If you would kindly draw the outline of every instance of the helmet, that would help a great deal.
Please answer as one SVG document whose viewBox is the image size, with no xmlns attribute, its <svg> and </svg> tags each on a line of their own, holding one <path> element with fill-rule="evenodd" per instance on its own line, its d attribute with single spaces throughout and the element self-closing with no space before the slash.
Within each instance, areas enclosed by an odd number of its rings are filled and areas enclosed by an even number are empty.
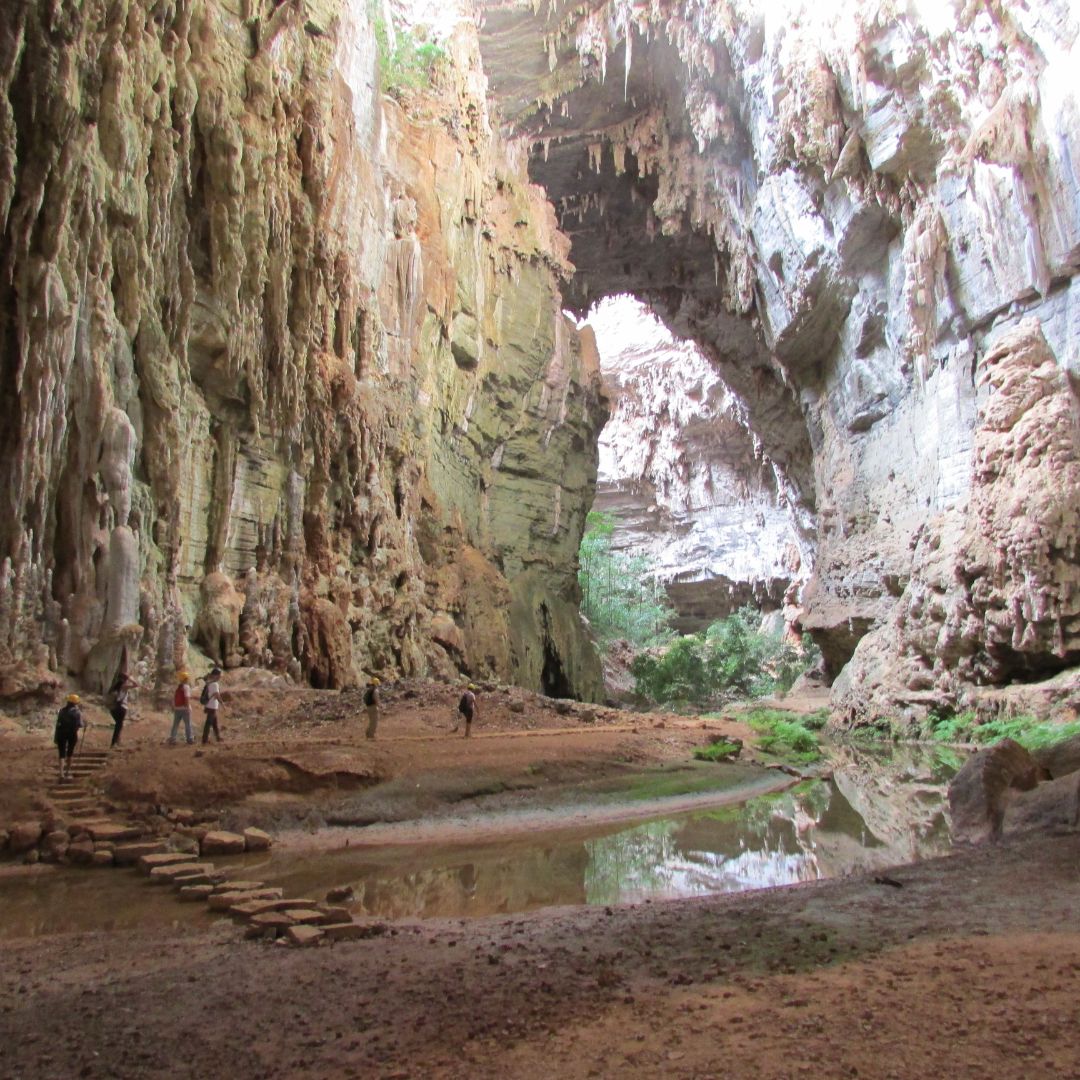
<svg viewBox="0 0 1080 1080">
<path fill-rule="evenodd" d="M 378 677 L 372 676 L 369 680 L 369 685 L 376 686 L 380 685 L 381 681 Z"/>
<path fill-rule="evenodd" d="M 182 682 L 186 682 L 189 678 L 189 674 L 186 670 L 182 670 L 177 672 L 176 676 L 178 680 Z"/>
<path fill-rule="evenodd" d="M 469 683 L 467 688 L 471 691 L 476 691 L 477 687 L 474 683 Z"/>
<path fill-rule="evenodd" d="M 77 704 L 80 702 L 80 698 L 78 694 L 72 693 L 66 697 L 67 702 L 73 704 Z"/>
</svg>

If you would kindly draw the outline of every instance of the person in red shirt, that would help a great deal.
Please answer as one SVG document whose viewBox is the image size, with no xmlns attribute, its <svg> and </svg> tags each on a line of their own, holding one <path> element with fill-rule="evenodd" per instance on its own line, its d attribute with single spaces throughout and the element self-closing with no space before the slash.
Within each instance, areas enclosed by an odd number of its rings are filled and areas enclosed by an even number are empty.
<svg viewBox="0 0 1080 1080">
<path fill-rule="evenodd" d="M 194 741 L 191 722 L 189 672 L 180 670 L 177 674 L 177 685 L 174 694 L 174 716 L 171 733 L 167 742 L 171 745 L 175 745 L 179 726 L 182 720 L 185 727 L 186 744 L 191 745 Z"/>
</svg>

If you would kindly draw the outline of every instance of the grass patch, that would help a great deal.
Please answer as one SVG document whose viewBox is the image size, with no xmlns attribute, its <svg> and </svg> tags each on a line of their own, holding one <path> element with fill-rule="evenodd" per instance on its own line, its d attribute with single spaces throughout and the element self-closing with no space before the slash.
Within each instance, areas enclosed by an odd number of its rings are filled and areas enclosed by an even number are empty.
<svg viewBox="0 0 1080 1080">
<path fill-rule="evenodd" d="M 988 745 L 1010 737 L 1030 751 L 1045 748 L 1080 734 L 1080 721 L 1053 723 L 1028 715 L 993 719 L 980 723 L 974 712 L 965 712 L 949 716 L 929 715 L 924 728 L 924 734 L 934 741 L 946 743 L 969 743 Z"/>
<path fill-rule="evenodd" d="M 748 711 L 738 717 L 759 734 L 758 746 L 762 751 L 795 763 L 804 764 L 819 761 L 822 756 L 818 735 L 806 722 L 809 717 L 783 710 L 761 708 Z M 814 714 L 813 723 L 817 723 L 818 715 Z"/>
<path fill-rule="evenodd" d="M 713 762 L 724 759 L 731 755 L 738 755 L 741 746 L 722 740 L 706 746 L 696 748 L 693 752 L 693 757 L 697 760 Z"/>
</svg>

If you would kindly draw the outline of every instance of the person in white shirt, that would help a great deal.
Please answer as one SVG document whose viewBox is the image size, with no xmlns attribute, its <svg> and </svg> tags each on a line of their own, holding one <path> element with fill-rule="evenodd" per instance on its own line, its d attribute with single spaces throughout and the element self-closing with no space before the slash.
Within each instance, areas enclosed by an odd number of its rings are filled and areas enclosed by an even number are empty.
<svg viewBox="0 0 1080 1080">
<path fill-rule="evenodd" d="M 215 667 L 206 678 L 206 682 L 201 697 L 201 702 L 205 709 L 205 721 L 202 736 L 202 744 L 208 743 L 210 733 L 212 729 L 216 739 L 220 743 L 221 737 L 218 725 L 218 712 L 220 705 L 220 686 L 218 681 L 222 673 L 219 667 Z"/>
</svg>

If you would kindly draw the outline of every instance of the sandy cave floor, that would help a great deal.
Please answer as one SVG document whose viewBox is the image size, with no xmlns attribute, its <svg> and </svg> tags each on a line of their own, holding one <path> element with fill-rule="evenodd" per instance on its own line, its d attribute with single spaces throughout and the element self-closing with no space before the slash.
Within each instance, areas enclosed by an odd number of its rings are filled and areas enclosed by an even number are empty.
<svg viewBox="0 0 1080 1080">
<path fill-rule="evenodd" d="M 1080 834 L 1022 838 L 891 872 L 902 887 L 876 883 L 871 875 L 718 898 L 540 911 L 526 915 L 390 923 L 384 936 L 302 950 L 247 941 L 225 920 L 204 930 L 68 933 L 0 942 L 0 1077 L 626 1077 L 923 1077 L 1080 1077 Z M 109 797 L 219 807 L 225 815 L 289 825 L 301 804 L 332 815 L 360 794 L 392 821 L 520 800 L 543 806 L 586 778 L 680 760 L 711 735 L 698 721 L 600 711 L 590 723 L 517 691 L 483 694 L 484 722 L 470 742 L 449 735 L 456 690 L 426 683 L 392 690 L 378 741 L 364 744 L 358 702 L 345 695 L 236 691 L 223 720 L 227 742 L 206 751 L 162 746 L 165 716 L 143 711 L 105 771 Z M 48 750 L 46 727 L 21 735 L 23 718 L 0 738 L 0 761 L 8 778 L 0 805 L 10 815 L 32 800 Z M 527 706 L 518 714 L 507 707 L 518 696 Z M 105 742 L 104 724 L 89 735 Z M 740 730 L 717 720 L 709 728 Z"/>
</svg>

